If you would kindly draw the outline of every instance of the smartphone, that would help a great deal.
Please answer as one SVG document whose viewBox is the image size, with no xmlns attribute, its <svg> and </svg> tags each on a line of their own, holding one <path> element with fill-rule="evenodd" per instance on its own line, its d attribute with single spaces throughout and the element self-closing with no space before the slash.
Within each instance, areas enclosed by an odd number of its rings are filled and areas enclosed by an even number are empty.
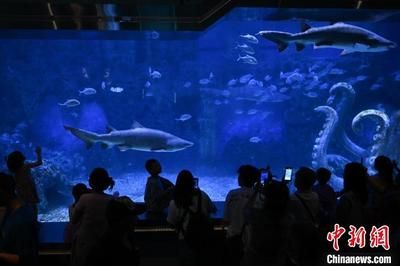
<svg viewBox="0 0 400 266">
<path fill-rule="evenodd" d="M 194 178 L 194 188 L 198 189 L 199 188 L 198 184 L 199 180 L 198 178 Z"/>
<path fill-rule="evenodd" d="M 285 167 L 284 170 L 284 174 L 283 181 L 284 181 L 288 182 L 292 180 L 292 176 L 293 170 L 291 167 Z"/>
</svg>

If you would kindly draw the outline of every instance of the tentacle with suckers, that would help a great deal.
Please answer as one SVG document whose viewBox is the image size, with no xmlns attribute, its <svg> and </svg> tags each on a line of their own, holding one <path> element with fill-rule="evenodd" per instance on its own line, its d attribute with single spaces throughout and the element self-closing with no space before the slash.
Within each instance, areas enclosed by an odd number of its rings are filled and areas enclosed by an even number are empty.
<svg viewBox="0 0 400 266">
<path fill-rule="evenodd" d="M 345 149 L 356 158 L 365 157 L 367 152 L 364 148 L 360 147 L 351 140 L 346 133 L 345 129 L 345 125 L 346 121 L 343 121 L 352 106 L 356 93 L 353 87 L 349 84 L 345 82 L 338 82 L 331 87 L 329 91 L 330 96 L 327 101 L 327 105 L 334 107 L 338 115 L 339 122 L 336 131 L 339 137 L 339 133 Z"/>
<path fill-rule="evenodd" d="M 387 135 L 382 154 L 388 156 L 392 159 L 398 161 L 396 162 L 400 162 L 400 140 L 399 142 L 400 135 L 400 110 L 398 110 L 391 116 L 390 121 L 390 126 L 387 132 Z"/>
<path fill-rule="evenodd" d="M 347 112 L 354 100 L 356 92 L 355 91 L 351 85 L 345 82 L 338 82 L 331 87 L 329 91 L 330 96 L 327 101 L 327 105 L 332 106 L 333 108 L 333 105 L 339 94 L 341 94 L 341 96 L 339 100 L 335 105 L 334 107 L 336 111 L 340 117 L 347 114 L 349 112 Z"/>
<path fill-rule="evenodd" d="M 334 131 L 338 121 L 338 116 L 336 111 L 332 107 L 328 106 L 317 106 L 314 110 L 318 112 L 322 112 L 326 114 L 326 122 L 325 122 L 322 130 L 320 131 L 313 147 L 312 158 L 312 165 L 314 168 L 319 167 L 324 167 L 328 168 L 328 162 L 326 157 L 328 145 L 331 138 L 331 136 Z"/>
<path fill-rule="evenodd" d="M 362 133 L 363 129 L 361 121 L 365 118 L 373 119 L 378 124 L 376 128 L 375 133 L 373 137 L 373 144 L 369 151 L 369 155 L 366 162 L 368 166 L 372 166 L 375 159 L 383 150 L 385 145 L 387 133 L 390 125 L 390 120 L 388 116 L 383 112 L 379 110 L 372 109 L 368 109 L 362 111 L 356 115 L 353 119 L 352 124 L 352 128 L 355 133 L 360 135 Z"/>
</svg>

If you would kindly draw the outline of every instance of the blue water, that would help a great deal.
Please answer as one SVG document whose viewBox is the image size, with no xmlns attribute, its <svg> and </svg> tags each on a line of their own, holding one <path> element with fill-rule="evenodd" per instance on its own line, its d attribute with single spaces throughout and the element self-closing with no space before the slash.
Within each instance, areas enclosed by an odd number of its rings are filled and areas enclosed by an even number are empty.
<svg viewBox="0 0 400 266">
<path fill-rule="evenodd" d="M 203 32 L 137 32 L 3 31 L 0 35 L 0 66 L 1 94 L 0 103 L 4 111 L 0 119 L 0 152 L 2 156 L 16 149 L 23 151 L 29 159 L 34 159 L 34 146 L 41 145 L 44 151 L 45 165 L 34 173 L 42 200 L 40 209 L 42 221 L 66 220 L 66 207 L 72 200 L 70 193 L 71 185 L 77 182 L 85 182 L 91 169 L 97 166 L 104 166 L 117 181 L 116 191 L 142 202 L 146 176 L 143 163 L 151 157 L 161 161 L 166 177 L 174 182 L 179 169 L 190 169 L 200 180 L 200 186 L 216 201 L 224 200 L 227 192 L 236 186 L 236 170 L 240 164 L 249 163 L 262 168 L 270 164 L 275 175 L 280 176 L 285 166 L 312 165 L 316 139 L 325 122 L 326 114 L 314 111 L 317 106 L 328 105 L 337 111 L 339 121 L 337 127 L 326 142 L 327 166 L 333 170 L 336 177 L 331 181 L 338 191 L 341 187 L 340 177 L 346 160 L 362 160 L 370 167 L 369 161 L 376 153 L 384 153 L 399 160 L 397 119 L 393 115 L 400 107 L 400 58 L 399 47 L 378 53 L 354 53 L 341 56 L 341 50 L 329 48 L 318 49 L 308 46 L 298 53 L 293 45 L 280 53 L 274 43 L 256 35 L 259 44 L 249 43 L 239 35 L 255 34 L 262 30 L 299 32 L 299 22 L 295 20 L 264 20 L 276 10 L 267 9 L 237 8 Z M 135 120 L 145 127 L 164 131 L 194 143 L 192 147 L 175 152 L 121 151 L 117 148 L 103 149 L 98 144 L 87 150 L 83 142 L 64 129 L 64 125 L 104 134 L 106 126 L 110 125 L 119 130 L 130 128 Z M 400 37 L 397 33 L 400 23 L 396 16 L 381 20 L 351 21 L 347 23 L 365 28 L 399 44 Z M 357 135 L 352 128 L 352 120 L 360 111 L 374 109 L 385 113 L 391 122 L 380 143 L 375 136 L 379 118 L 363 119 L 359 122 L 363 127 Z M 331 96 L 329 89 L 339 82 L 344 82 L 354 89 L 355 94 L 351 97 L 343 91 Z M 345 147 L 343 132 L 354 143 L 367 150 L 361 157 Z M 247 54 L 236 46 L 247 44 L 258 64 L 243 63 L 238 57 Z M 68 99 L 79 99 L 80 105 L 72 107 L 59 106 Z M 329 25 L 331 18 L 324 21 L 309 21 L 312 27 Z M 93 88 L 97 92 L 91 95 L 79 94 L 86 88 Z M 340 11 L 318 10 L 321 15 Z M 373 151 L 372 145 L 379 145 L 378 152 Z M 246 81 L 247 73 L 252 76 Z M 329 96 L 333 101 L 327 104 Z"/>
</svg>

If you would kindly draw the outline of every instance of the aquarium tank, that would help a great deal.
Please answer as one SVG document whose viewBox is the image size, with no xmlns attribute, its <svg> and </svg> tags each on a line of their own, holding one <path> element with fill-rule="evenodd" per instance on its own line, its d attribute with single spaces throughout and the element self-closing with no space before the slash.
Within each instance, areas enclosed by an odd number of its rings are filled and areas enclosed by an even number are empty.
<svg viewBox="0 0 400 266">
<path fill-rule="evenodd" d="M 3 157 L 14 150 L 21 150 L 29 160 L 35 160 L 35 146 L 43 147 L 44 164 L 33 172 L 41 200 L 39 219 L 45 222 L 68 220 L 67 207 L 72 203 L 71 186 L 79 182 L 87 183 L 89 173 L 95 167 L 105 167 L 117 183 L 110 194 L 126 195 L 138 202 L 142 202 L 147 175 L 144 166 L 146 160 L 154 158 L 162 162 L 163 176 L 174 182 L 180 169 L 190 169 L 199 180 L 199 186 L 215 201 L 224 201 L 227 192 L 237 186 L 236 169 L 242 164 L 251 164 L 264 169 L 269 164 L 277 179 L 281 178 L 284 167 L 328 167 L 334 174 L 331 182 L 336 190 L 341 190 L 344 165 L 351 161 L 361 161 L 373 172 L 372 162 L 377 155 L 385 154 L 396 160 L 400 159 L 399 135 L 400 131 L 400 69 L 399 36 L 400 16 L 396 12 L 380 10 L 342 12 L 330 9 L 317 10 L 301 9 L 236 8 L 203 31 L 165 31 L 157 29 L 145 31 L 34 31 L 13 30 L 2 31 L 0 46 L 1 105 L 4 112 L 0 119 L 0 152 Z"/>
</svg>

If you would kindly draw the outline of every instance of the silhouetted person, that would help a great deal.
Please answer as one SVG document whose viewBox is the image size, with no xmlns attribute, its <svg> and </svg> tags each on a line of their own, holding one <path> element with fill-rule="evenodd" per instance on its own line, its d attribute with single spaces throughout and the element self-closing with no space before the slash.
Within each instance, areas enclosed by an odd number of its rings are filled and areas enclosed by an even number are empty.
<svg viewBox="0 0 400 266">
<path fill-rule="evenodd" d="M 32 266 L 37 265 L 38 245 L 36 219 L 32 206 L 21 200 L 15 193 L 16 185 L 12 176 L 0 173 L 0 206 L 6 206 L 6 212 L 0 227 L 0 265 L 10 266 L 13 265 L 21 265 Z"/>
<path fill-rule="evenodd" d="M 319 168 L 316 172 L 316 177 L 318 184 L 313 187 L 313 191 L 317 193 L 320 201 L 321 207 L 324 213 L 324 218 L 326 223 L 330 223 L 333 222 L 335 216 L 336 202 L 336 194 L 332 187 L 328 183 L 331 177 L 331 171 L 325 168 Z"/>
<path fill-rule="evenodd" d="M 242 262 L 242 266 L 274 265 L 285 266 L 288 258 L 289 240 L 291 221 L 287 208 L 289 197 L 289 191 L 287 187 L 284 183 L 273 181 L 272 180 L 264 186 L 263 191 L 265 198 L 262 209 L 252 208 L 247 219 L 247 239 Z"/>
<path fill-rule="evenodd" d="M 208 218 L 210 214 L 215 212 L 216 208 L 206 193 L 195 187 L 195 181 L 191 172 L 187 170 L 182 170 L 178 175 L 176 181 L 173 198 L 169 205 L 167 221 L 177 229 L 179 240 L 179 245 L 180 261 L 179 265 L 209 265 L 216 262 L 216 258 L 212 256 L 214 242 L 194 243 L 196 245 L 191 245 L 189 239 L 187 238 L 189 229 L 194 229 L 188 227 L 190 223 L 190 219 L 197 213 L 202 215 L 207 218 Z M 211 240 L 205 239 L 206 242 Z"/>
<path fill-rule="evenodd" d="M 374 162 L 374 167 L 377 172 L 375 175 L 369 177 L 368 183 L 370 188 L 369 199 L 369 206 L 371 210 L 373 216 L 372 218 L 374 223 L 382 223 L 382 211 L 385 203 L 384 202 L 385 195 L 391 192 L 394 188 L 394 167 L 393 163 L 389 157 L 383 156 L 377 156 Z"/>
<path fill-rule="evenodd" d="M 255 191 L 253 188 L 254 185 L 260 177 L 260 171 L 255 167 L 251 165 L 241 165 L 237 171 L 238 175 L 238 184 L 240 188 L 234 189 L 228 192 L 225 202 L 224 213 L 224 220 L 227 227 L 227 260 L 229 265 L 239 265 L 243 252 L 243 245 L 242 238 L 244 230 L 244 219 L 245 221 L 244 208 Z"/>
<path fill-rule="evenodd" d="M 145 167 L 150 175 L 147 180 L 144 197 L 144 199 L 147 211 L 147 218 L 153 220 L 164 220 L 166 217 L 164 210 L 168 207 L 170 200 L 172 200 L 173 190 L 174 184 L 167 179 L 160 176 L 162 169 L 161 165 L 156 159 L 151 159 L 145 162 Z"/>
<path fill-rule="evenodd" d="M 37 156 L 37 160 L 35 162 L 27 163 L 26 158 L 20 151 L 15 151 L 11 153 L 7 156 L 7 166 L 10 171 L 14 174 L 14 178 L 16 183 L 16 187 L 17 195 L 25 202 L 32 205 L 36 218 L 38 214 L 37 203 L 38 205 L 39 201 L 36 185 L 33 178 L 30 170 L 41 165 L 42 165 L 42 154 L 41 147 L 38 146 L 35 151 Z"/>
<path fill-rule="evenodd" d="M 71 257 L 73 266 L 81 266 L 86 265 L 86 260 L 88 255 L 98 240 L 107 230 L 106 209 L 109 202 L 113 197 L 103 192 L 107 189 L 112 189 L 114 185 L 114 181 L 109 175 L 107 171 L 103 168 L 94 168 L 89 177 L 89 184 L 93 192 L 82 195 L 73 210 L 71 222 L 73 224 L 80 224 L 72 244 L 72 255 Z"/>
<path fill-rule="evenodd" d="M 70 220 L 71 222 L 73 212 L 76 205 L 80 198 L 83 194 L 90 193 L 90 191 L 85 184 L 81 183 L 77 183 L 79 184 L 74 185 L 72 189 L 72 194 L 74 198 L 74 203 L 70 205 L 68 210 L 69 218 L 69 222 Z M 69 243 L 71 243 L 79 225 L 77 224 L 73 224 L 70 222 L 66 226 L 64 238 L 64 242 Z"/>
<path fill-rule="evenodd" d="M 343 182 L 344 186 L 343 193 L 338 202 L 336 214 L 337 218 L 336 221 L 342 226 L 350 225 L 359 226 L 367 226 L 370 222 L 370 213 L 367 207 L 368 197 L 368 191 L 367 187 L 368 177 L 367 169 L 360 163 L 353 162 L 347 164 L 344 169 Z"/>
<path fill-rule="evenodd" d="M 399 263 L 400 237 L 400 188 L 395 182 L 395 170 L 399 171 L 395 161 L 391 161 L 387 156 L 378 156 L 375 161 L 374 166 L 377 171 L 376 175 L 370 178 L 370 184 L 372 188 L 372 196 L 379 199 L 379 204 L 375 205 L 374 214 L 378 215 L 378 220 L 373 222 L 378 225 L 388 225 L 390 230 L 390 243 L 391 247 L 392 263 Z"/>
<path fill-rule="evenodd" d="M 108 223 L 108 228 L 106 232 L 98 241 L 88 256 L 88 266 L 107 266 L 116 265 L 121 266 L 125 265 L 134 266 L 139 265 L 140 260 L 138 251 L 136 246 L 134 234 L 135 224 L 137 211 L 133 202 L 127 197 L 122 197 L 111 200 L 108 204 L 106 210 L 106 219 Z"/>
<path fill-rule="evenodd" d="M 293 247 L 291 259 L 298 263 L 298 265 L 310 266 L 316 264 L 319 257 L 319 236 L 318 232 L 319 222 L 320 206 L 318 194 L 312 191 L 312 187 L 316 179 L 315 177 L 315 173 L 312 169 L 305 167 L 301 167 L 295 174 L 295 186 L 297 190 L 290 196 L 289 211 L 293 218 L 293 223 L 291 239 Z"/>
</svg>

